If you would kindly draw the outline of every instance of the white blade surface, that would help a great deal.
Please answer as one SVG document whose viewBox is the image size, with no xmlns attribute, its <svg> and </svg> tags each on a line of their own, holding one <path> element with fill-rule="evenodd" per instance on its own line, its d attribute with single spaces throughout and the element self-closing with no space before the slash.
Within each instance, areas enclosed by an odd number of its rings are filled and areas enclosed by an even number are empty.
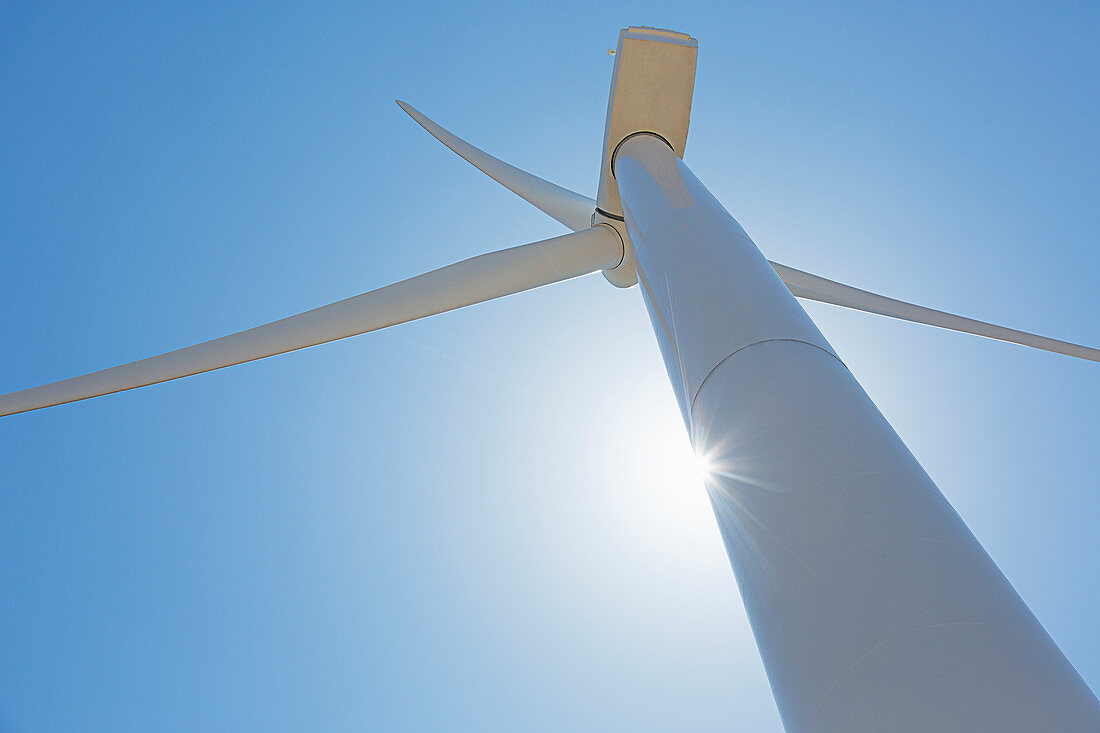
<svg viewBox="0 0 1100 733">
<path fill-rule="evenodd" d="M 1100 349 L 1088 347 L 1000 326 L 913 304 L 866 291 L 772 262 L 773 268 L 795 296 L 881 315 L 1018 344 L 1093 361 L 1100 362 Z"/>
<path fill-rule="evenodd" d="M 622 257 L 622 241 L 612 229 L 602 225 L 584 231 L 478 256 L 372 291 L 255 328 L 146 359 L 57 382 L 0 396 L 0 415 L 13 414 L 149 385 L 321 344 L 433 315 L 542 286 L 617 265 Z"/>
<path fill-rule="evenodd" d="M 592 226 L 592 217 L 596 206 L 595 201 L 515 167 L 475 147 L 441 127 L 410 105 L 400 100 L 396 100 L 398 105 L 427 131 L 446 146 L 497 182 L 561 223 L 575 231 L 582 231 Z"/>
</svg>

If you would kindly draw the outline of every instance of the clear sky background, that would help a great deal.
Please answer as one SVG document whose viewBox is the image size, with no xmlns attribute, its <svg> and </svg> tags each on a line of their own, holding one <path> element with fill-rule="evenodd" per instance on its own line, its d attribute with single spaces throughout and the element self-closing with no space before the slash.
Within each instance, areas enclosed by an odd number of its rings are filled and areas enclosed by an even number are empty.
<svg viewBox="0 0 1100 733">
<path fill-rule="evenodd" d="M 742 5 L 735 3 L 398 3 L 301 7 L 4 3 L 0 26 L 0 393 L 189 345 L 339 299 L 472 255 L 562 233 L 561 227 L 481 175 L 428 136 L 392 103 L 400 96 L 478 146 L 563 185 L 594 196 L 617 30 L 640 23 L 689 31 L 701 44 L 687 161 L 773 260 L 900 298 L 1085 344 L 1100 345 L 1100 135 L 1100 10 L 1087 4 Z M 145 389 L 0 420 L 0 731 L 237 730 L 780 730 L 777 714 L 702 485 L 686 471 L 687 442 L 638 291 L 614 289 L 597 275 L 336 344 Z M 809 303 L 809 313 L 1094 690 L 1100 687 L 1100 491 L 1100 364 Z"/>
</svg>

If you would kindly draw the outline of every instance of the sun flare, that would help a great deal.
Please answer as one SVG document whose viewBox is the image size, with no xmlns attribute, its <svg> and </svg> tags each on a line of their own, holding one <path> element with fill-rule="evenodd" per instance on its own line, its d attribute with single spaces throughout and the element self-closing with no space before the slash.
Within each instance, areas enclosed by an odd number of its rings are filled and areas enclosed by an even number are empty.
<svg viewBox="0 0 1100 733">
<path fill-rule="evenodd" d="M 671 540 L 692 544 L 700 536 L 708 536 L 713 529 L 713 519 L 704 482 L 709 470 L 708 462 L 694 452 L 686 434 L 678 412 L 672 408 L 631 423 L 622 436 L 626 441 L 624 447 L 633 480 L 628 483 L 627 512 L 641 533 L 665 546 Z"/>
</svg>

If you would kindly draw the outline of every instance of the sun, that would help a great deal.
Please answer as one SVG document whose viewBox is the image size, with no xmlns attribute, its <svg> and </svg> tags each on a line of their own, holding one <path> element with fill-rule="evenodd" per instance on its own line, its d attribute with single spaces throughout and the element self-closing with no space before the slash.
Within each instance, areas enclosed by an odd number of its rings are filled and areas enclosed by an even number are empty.
<svg viewBox="0 0 1100 733">
<path fill-rule="evenodd" d="M 687 491 L 697 493 L 702 490 L 709 470 L 707 461 L 694 451 L 679 421 L 666 419 L 654 419 L 646 425 L 638 445 L 638 458 L 648 477 L 648 482 L 657 485 L 658 490 L 677 494 Z"/>
<path fill-rule="evenodd" d="M 630 481 L 626 482 L 629 511 L 647 536 L 664 544 L 670 541 L 693 544 L 699 536 L 710 536 L 714 529 L 714 522 L 704 483 L 709 469 L 707 462 L 692 449 L 679 414 L 674 406 L 666 410 L 656 410 L 632 423 L 621 436 L 626 442 L 625 457 L 630 465 Z"/>
</svg>

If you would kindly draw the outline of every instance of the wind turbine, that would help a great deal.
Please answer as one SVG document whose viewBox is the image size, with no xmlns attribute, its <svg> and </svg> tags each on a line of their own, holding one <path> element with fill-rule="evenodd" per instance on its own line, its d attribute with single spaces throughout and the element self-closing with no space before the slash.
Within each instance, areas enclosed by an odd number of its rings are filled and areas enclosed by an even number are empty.
<svg viewBox="0 0 1100 733">
<path fill-rule="evenodd" d="M 785 725 L 789 730 L 932 729 L 1003 730 L 1087 730 L 1100 726 L 1098 702 L 860 389 L 792 295 L 1099 361 L 1100 351 L 903 303 L 765 260 L 745 233 L 683 163 L 698 46 L 689 35 L 632 27 L 620 33 L 596 202 L 507 165 L 450 134 L 407 105 L 401 106 L 427 130 L 480 169 L 575 232 L 467 260 L 397 284 L 251 330 L 141 361 L 0 397 L 0 414 L 12 414 L 165 381 L 363 333 L 599 270 L 621 288 L 639 282 L 692 442 L 711 467 L 707 485 Z"/>
</svg>

